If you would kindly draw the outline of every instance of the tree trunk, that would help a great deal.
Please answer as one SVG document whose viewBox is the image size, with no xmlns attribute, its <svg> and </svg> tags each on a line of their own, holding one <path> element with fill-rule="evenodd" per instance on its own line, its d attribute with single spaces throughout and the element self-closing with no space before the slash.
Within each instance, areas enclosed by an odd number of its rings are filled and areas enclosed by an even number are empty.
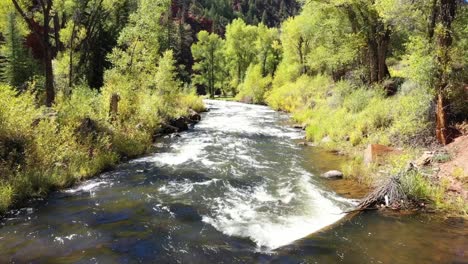
<svg viewBox="0 0 468 264">
<path fill-rule="evenodd" d="M 50 107 L 54 103 L 55 97 L 54 79 L 53 72 L 52 62 L 53 56 L 53 47 L 50 42 L 50 24 L 49 26 L 50 19 L 50 15 L 52 7 L 52 0 L 41 1 L 41 7 L 43 18 L 43 30 L 42 32 L 37 29 L 36 23 L 33 18 L 29 17 L 21 7 L 17 0 L 12 0 L 13 5 L 23 18 L 31 31 L 38 36 L 44 54 L 43 59 L 45 74 L 46 106 Z"/>
<path fill-rule="evenodd" d="M 369 74 L 369 79 L 370 83 L 381 82 L 390 76 L 388 68 L 386 63 L 386 59 L 390 37 L 391 32 L 388 28 L 383 35 L 379 35 L 378 31 L 377 29 L 372 31 L 372 35 L 368 38 L 368 52 Z"/>
<path fill-rule="evenodd" d="M 45 49 L 45 54 L 44 58 L 45 70 L 45 80 L 46 100 L 46 105 L 47 107 L 51 107 L 55 100 L 54 78 L 53 76 L 52 57 L 52 56 L 51 52 L 50 47 Z"/>
<path fill-rule="evenodd" d="M 110 101 L 109 112 L 110 120 L 113 121 L 117 120 L 118 110 L 118 104 L 120 100 L 120 96 L 116 93 L 113 93 L 111 96 Z"/>
<path fill-rule="evenodd" d="M 52 52 L 53 52 L 52 47 L 50 43 L 50 35 L 49 37 L 50 29 L 49 23 L 50 19 L 50 10 L 52 3 L 48 0 L 48 6 L 45 10 L 44 15 L 43 35 L 44 51 L 44 56 L 45 78 L 46 102 L 46 107 L 51 107 L 54 102 L 55 98 L 54 79 L 53 73 L 52 58 L 53 57 Z"/>
<path fill-rule="evenodd" d="M 437 20 L 438 13 L 438 9 L 437 6 L 438 0 L 432 0 L 432 9 L 431 13 L 430 22 L 428 26 L 428 36 L 429 40 L 432 40 L 434 33 L 435 28 Z"/>
<path fill-rule="evenodd" d="M 447 126 L 446 121 L 447 123 L 446 112 L 446 101 L 442 93 L 440 91 L 437 96 L 436 118 L 436 136 L 438 140 L 441 144 L 445 145 L 447 144 L 449 140 L 447 134 Z"/>
<path fill-rule="evenodd" d="M 378 49 L 377 44 L 374 39 L 369 39 L 368 42 L 368 54 L 369 74 L 369 81 L 370 83 L 374 83 L 379 81 L 378 74 L 379 66 L 378 53 Z"/>
<path fill-rule="evenodd" d="M 391 30 L 387 29 L 382 37 L 380 37 L 378 44 L 378 52 L 377 56 L 378 62 L 378 81 L 380 82 L 389 77 L 390 77 L 390 74 L 386 63 L 386 59 L 389 41 L 390 41 L 390 31 Z"/>
<path fill-rule="evenodd" d="M 302 37 L 300 37 L 298 41 L 297 49 L 299 58 L 299 60 L 301 67 L 301 74 L 305 74 L 306 70 L 305 69 L 305 61 L 303 51 L 303 47 L 304 41 Z"/>
<path fill-rule="evenodd" d="M 446 103 L 446 90 L 449 84 L 449 71 L 451 62 L 450 53 L 450 48 L 452 44 L 451 25 L 455 18 L 457 5 L 457 0 L 440 0 L 440 4 L 438 13 L 439 17 L 439 22 L 442 27 L 440 31 L 437 32 L 437 46 L 436 50 L 438 66 L 436 85 L 437 97 L 436 122 L 436 137 L 441 144 L 448 144 L 452 140 L 448 135 L 448 122 L 447 118 L 448 106 Z"/>
<path fill-rule="evenodd" d="M 74 21 L 73 23 L 72 33 L 71 36 L 69 46 L 70 51 L 69 52 L 69 84 L 68 84 L 70 92 L 73 85 L 73 51 L 74 47 L 73 46 L 73 42 L 75 37 L 76 31 L 76 25 Z"/>
</svg>

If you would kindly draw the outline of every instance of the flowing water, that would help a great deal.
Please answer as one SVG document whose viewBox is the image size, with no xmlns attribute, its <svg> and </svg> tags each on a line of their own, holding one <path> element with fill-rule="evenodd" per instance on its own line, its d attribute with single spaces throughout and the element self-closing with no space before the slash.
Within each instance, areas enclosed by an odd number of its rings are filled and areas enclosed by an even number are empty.
<svg viewBox="0 0 468 264">
<path fill-rule="evenodd" d="M 288 127 L 288 117 L 263 106 L 247 105 L 233 102 L 207 101 L 210 112 L 204 114 L 202 121 L 189 131 L 163 140 L 154 154 L 123 164 L 114 170 L 70 189 L 54 193 L 47 200 L 34 202 L 30 207 L 11 212 L 0 228 L 0 263 L 14 262 L 57 263 L 304 263 L 466 263 L 467 235 L 465 223 L 457 218 L 447 221 L 427 216 L 385 216 L 379 213 L 365 213 L 353 218 L 347 217 L 342 212 L 352 209 L 356 201 L 341 196 L 333 191 L 328 183 L 315 175 L 329 166 L 336 166 L 338 161 L 312 148 L 298 146 L 298 142 L 304 135 L 302 131 Z M 335 183 L 345 185 L 344 180 Z"/>
</svg>

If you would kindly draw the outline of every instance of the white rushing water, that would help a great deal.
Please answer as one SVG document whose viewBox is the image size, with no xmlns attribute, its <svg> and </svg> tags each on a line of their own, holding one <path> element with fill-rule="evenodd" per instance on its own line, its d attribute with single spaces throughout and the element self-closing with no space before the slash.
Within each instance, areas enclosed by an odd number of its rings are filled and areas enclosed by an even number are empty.
<svg viewBox="0 0 468 264">
<path fill-rule="evenodd" d="M 158 188 L 159 193 L 173 197 L 198 196 L 208 208 L 208 213 L 203 215 L 203 221 L 226 235 L 249 238 L 256 243 L 259 250 L 272 250 L 304 237 L 337 221 L 343 217 L 343 210 L 352 206 L 351 202 L 319 187 L 316 183 L 315 176 L 301 167 L 297 153 L 300 149 L 293 140 L 304 137 L 303 132 L 281 124 L 287 117 L 264 106 L 249 105 L 232 102 L 212 101 L 206 100 L 207 105 L 212 109 L 195 128 L 192 132 L 181 134 L 180 138 L 173 142 L 169 151 L 138 159 L 132 162 L 153 162 L 160 166 L 168 166 L 176 169 L 196 167 L 210 175 L 210 179 L 200 181 L 172 181 Z"/>
</svg>

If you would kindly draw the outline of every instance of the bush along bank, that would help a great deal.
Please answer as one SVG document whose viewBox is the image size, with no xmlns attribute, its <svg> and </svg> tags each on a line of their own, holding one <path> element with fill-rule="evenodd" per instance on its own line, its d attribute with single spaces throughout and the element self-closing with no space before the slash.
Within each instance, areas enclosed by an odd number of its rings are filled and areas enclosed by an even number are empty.
<svg viewBox="0 0 468 264">
<path fill-rule="evenodd" d="M 188 122 L 196 122 L 200 117 L 195 112 L 204 111 L 205 107 L 201 99 L 193 91 L 182 88 L 175 80 L 172 69 L 159 68 L 159 75 L 169 76 L 160 79 L 157 85 L 153 85 L 154 78 L 149 75 L 142 79 L 140 75 L 124 74 L 113 69 L 106 73 L 105 85 L 100 92 L 85 86 L 75 87 L 70 95 L 59 90 L 55 104 L 51 107 L 38 106 L 35 92 L 19 92 L 8 85 L 0 85 L 0 101 L 2 105 L 0 109 L 0 212 L 4 213 L 10 206 L 19 205 L 27 199 L 46 196 L 51 190 L 67 187 L 76 182 L 97 174 L 115 165 L 121 160 L 141 155 L 150 149 L 155 135 L 163 133 L 174 132 L 186 128 Z M 169 64 L 174 63 L 170 53 L 161 59 Z M 27 90 L 34 90 L 33 86 Z"/>
<path fill-rule="evenodd" d="M 379 188 L 384 195 L 374 195 L 375 204 L 398 208 L 417 205 L 466 215 L 467 204 L 461 192 L 452 190 L 465 188 L 453 187 L 452 178 L 465 184 L 467 171 L 463 167 L 456 168 L 448 183 L 438 177 L 436 168 L 409 168 L 411 163 L 426 151 L 444 152 L 442 145 L 447 145 L 462 132 L 454 127 L 468 118 L 467 32 L 468 6 L 455 1 L 410 2 L 392 1 L 329 1 L 325 2 L 309 1 L 303 5 L 300 14 L 283 21 L 280 30 L 264 31 L 261 26 L 253 27 L 234 20 L 226 29 L 224 48 L 228 67 L 223 70 L 234 80 L 226 85 L 217 84 L 225 95 L 229 93 L 239 101 L 258 104 L 267 104 L 277 110 L 290 112 L 300 128 L 305 127 L 307 139 L 317 145 L 339 152 L 347 154 L 353 159 L 341 168 L 346 176 L 366 185 L 383 187 Z M 385 194 L 390 191 L 400 194 L 395 196 L 394 203 L 384 201 Z M 243 49 L 237 47 L 255 44 L 256 49 Z M 370 159 L 364 157 L 364 152 L 371 152 Z M 436 154 L 441 157 L 450 155 Z"/>
<path fill-rule="evenodd" d="M 361 208 L 374 206 L 398 209 L 409 208 L 422 208 L 430 211 L 439 210 L 457 214 L 466 215 L 468 210 L 463 186 L 454 192 L 453 185 L 466 183 L 468 171 L 462 166 L 455 166 L 453 171 L 446 172 L 450 177 L 438 177 L 439 166 L 464 153 L 449 151 L 437 144 L 433 134 L 434 129 L 431 91 L 409 80 L 402 83 L 394 95 L 388 96 L 382 83 L 371 86 L 357 86 L 349 81 L 334 82 L 330 77 L 319 75 L 314 77 L 302 76 L 295 81 L 273 88 L 265 94 L 265 101 L 274 109 L 290 112 L 293 118 L 306 132 L 306 138 L 316 145 L 337 153 L 344 154 L 350 157 L 352 161 L 345 163 L 341 169 L 345 176 L 366 185 L 375 187 L 376 191 L 372 193 L 360 204 Z M 455 184 L 452 179 L 456 179 Z"/>
</svg>

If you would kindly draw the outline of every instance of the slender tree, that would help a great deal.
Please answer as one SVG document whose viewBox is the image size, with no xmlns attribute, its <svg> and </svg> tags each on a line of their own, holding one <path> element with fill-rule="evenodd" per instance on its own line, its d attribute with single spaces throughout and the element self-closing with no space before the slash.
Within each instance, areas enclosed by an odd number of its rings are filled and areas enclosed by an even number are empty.
<svg viewBox="0 0 468 264">
<path fill-rule="evenodd" d="M 51 107 L 55 99 L 54 76 L 52 62 L 55 53 L 57 52 L 59 40 L 59 29 L 58 16 L 53 7 L 53 0 L 38 0 L 38 7 L 28 7 L 24 6 L 17 0 L 11 0 L 16 10 L 22 17 L 30 29 L 38 38 L 43 52 L 42 57 L 44 67 L 45 75 L 46 106 Z M 37 16 L 33 16 L 35 12 L 39 13 L 42 18 L 42 23 L 36 20 Z M 26 8 L 30 8 L 34 12 L 25 12 Z M 51 39 L 55 38 L 55 46 Z"/>
<path fill-rule="evenodd" d="M 437 94 L 436 121 L 436 136 L 440 143 L 445 144 L 443 145 L 450 143 L 450 139 L 448 134 L 447 113 L 448 109 L 447 96 L 447 91 L 450 85 L 451 59 L 450 53 L 452 42 L 452 23 L 455 19 L 457 8 L 457 0 L 440 0 L 438 7 L 433 11 L 437 12 L 436 37 L 436 55 L 438 64 L 436 82 L 435 86 Z"/>
<path fill-rule="evenodd" d="M 197 72 L 194 76 L 194 82 L 198 84 L 205 85 L 208 89 L 211 99 L 214 97 L 216 87 L 219 87 L 224 77 L 221 75 L 222 71 L 223 57 L 222 50 L 224 42 L 216 33 L 209 33 L 206 31 L 202 31 L 197 34 L 198 42 L 192 45 L 192 53 L 196 62 L 193 67 Z"/>
</svg>

